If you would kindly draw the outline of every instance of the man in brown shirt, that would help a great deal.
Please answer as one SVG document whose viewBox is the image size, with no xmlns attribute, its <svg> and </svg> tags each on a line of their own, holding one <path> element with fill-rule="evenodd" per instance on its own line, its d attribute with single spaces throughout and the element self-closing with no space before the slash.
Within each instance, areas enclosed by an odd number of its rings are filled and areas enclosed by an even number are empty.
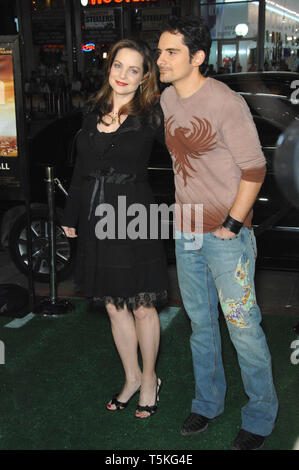
<svg viewBox="0 0 299 470">
<path fill-rule="evenodd" d="M 209 421 L 223 412 L 226 389 L 226 385 L 221 355 L 221 344 L 218 321 L 218 301 L 220 301 L 232 341 L 237 351 L 245 390 L 250 400 L 242 410 L 242 426 L 231 448 L 248 450 L 260 448 L 273 429 L 277 413 L 278 404 L 272 378 L 271 360 L 264 334 L 260 326 L 261 314 L 255 298 L 254 279 L 256 248 L 255 239 L 251 227 L 252 207 L 262 184 L 266 172 L 265 161 L 254 123 L 245 100 L 225 85 L 212 78 L 205 78 L 203 74 L 207 66 L 211 42 L 209 30 L 201 19 L 187 18 L 172 18 L 161 34 L 158 46 L 158 61 L 161 82 L 173 84 L 164 90 L 161 97 L 161 104 L 165 117 L 165 136 L 167 146 L 172 158 L 175 180 L 177 206 L 182 209 L 183 217 L 176 220 L 176 253 L 179 284 L 185 308 L 191 320 L 192 330 L 191 342 L 196 388 L 191 413 L 183 425 L 181 432 L 185 436 L 200 433 L 207 428 Z M 196 210 L 189 212 L 183 210 L 186 204 L 202 208 L 202 225 L 195 224 Z M 190 251 L 190 239 L 195 243 Z"/>
</svg>

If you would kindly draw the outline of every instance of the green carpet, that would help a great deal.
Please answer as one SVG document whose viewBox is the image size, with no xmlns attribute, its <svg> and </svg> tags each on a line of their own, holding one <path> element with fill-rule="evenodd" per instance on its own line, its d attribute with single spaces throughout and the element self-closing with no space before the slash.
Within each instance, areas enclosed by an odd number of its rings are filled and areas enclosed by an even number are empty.
<svg viewBox="0 0 299 470">
<path fill-rule="evenodd" d="M 55 449 L 152 450 L 204 450 L 229 449 L 240 426 L 240 410 L 247 400 L 243 390 L 236 354 L 229 340 L 224 321 L 220 321 L 223 340 L 223 354 L 228 388 L 225 413 L 210 424 L 206 433 L 192 437 L 182 437 L 179 432 L 182 423 L 189 413 L 194 387 L 191 355 L 189 346 L 190 324 L 182 309 L 162 332 L 157 371 L 163 382 L 157 414 L 148 420 L 138 420 L 133 416 L 138 397 L 134 398 L 126 410 L 114 413 L 105 410 L 105 403 L 122 388 L 123 378 L 122 367 L 112 340 L 109 320 L 104 313 L 86 313 L 85 300 L 75 300 L 76 311 L 60 318 L 36 317 L 20 328 L 14 329 L 3 327 L 13 319 L 0 317 L 0 339 L 5 345 L 5 364 L 0 365 L 0 449 L 14 450 L 31 449 L 51 450 Z M 298 404 L 299 366 L 291 363 L 291 344 L 297 337 L 291 327 L 298 322 L 298 317 L 266 314 L 263 323 L 273 361 L 274 378 L 280 403 L 279 415 L 275 431 L 266 441 L 265 449 L 287 450 L 293 448 L 299 436 L 299 410 Z"/>
</svg>

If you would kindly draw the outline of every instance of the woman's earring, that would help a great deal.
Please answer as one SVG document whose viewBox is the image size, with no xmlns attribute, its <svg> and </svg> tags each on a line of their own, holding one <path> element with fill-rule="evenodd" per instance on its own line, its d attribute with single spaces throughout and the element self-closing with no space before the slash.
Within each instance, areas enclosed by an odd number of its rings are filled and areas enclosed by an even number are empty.
<svg viewBox="0 0 299 470">
<path fill-rule="evenodd" d="M 143 90 L 143 86 L 141 81 L 140 86 L 140 91 L 142 94 Z"/>
</svg>

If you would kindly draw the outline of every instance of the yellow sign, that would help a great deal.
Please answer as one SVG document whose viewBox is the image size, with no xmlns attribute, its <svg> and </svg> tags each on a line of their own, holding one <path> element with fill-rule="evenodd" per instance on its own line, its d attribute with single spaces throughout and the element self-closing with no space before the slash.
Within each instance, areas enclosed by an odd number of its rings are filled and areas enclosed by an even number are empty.
<svg viewBox="0 0 299 470">
<path fill-rule="evenodd" d="M 17 146 L 17 137 L 16 122 L 15 103 L 14 83 L 13 72 L 13 62 L 12 51 L 9 51 L 3 48 L 0 48 L 0 156 L 5 157 L 15 157 L 18 155 Z"/>
</svg>

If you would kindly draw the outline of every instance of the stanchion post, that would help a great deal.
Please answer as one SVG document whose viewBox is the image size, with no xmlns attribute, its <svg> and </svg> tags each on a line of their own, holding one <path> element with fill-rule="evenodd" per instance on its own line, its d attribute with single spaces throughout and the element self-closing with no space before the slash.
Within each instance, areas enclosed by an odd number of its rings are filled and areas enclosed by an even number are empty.
<svg viewBox="0 0 299 470">
<path fill-rule="evenodd" d="M 57 296 L 57 291 L 56 268 L 56 231 L 55 208 L 55 200 L 54 177 L 54 167 L 47 166 L 46 169 L 47 196 L 48 200 L 49 216 L 50 250 L 50 299 L 52 303 L 55 303 Z"/>
<path fill-rule="evenodd" d="M 74 310 L 74 305 L 66 299 L 57 299 L 57 288 L 56 265 L 56 239 L 55 194 L 54 167 L 46 166 L 46 176 L 47 192 L 49 215 L 49 233 L 50 255 L 49 265 L 50 267 L 50 297 L 43 300 L 40 303 L 35 309 L 35 314 L 41 314 L 44 316 L 57 316 L 63 314 L 69 313 Z"/>
</svg>

